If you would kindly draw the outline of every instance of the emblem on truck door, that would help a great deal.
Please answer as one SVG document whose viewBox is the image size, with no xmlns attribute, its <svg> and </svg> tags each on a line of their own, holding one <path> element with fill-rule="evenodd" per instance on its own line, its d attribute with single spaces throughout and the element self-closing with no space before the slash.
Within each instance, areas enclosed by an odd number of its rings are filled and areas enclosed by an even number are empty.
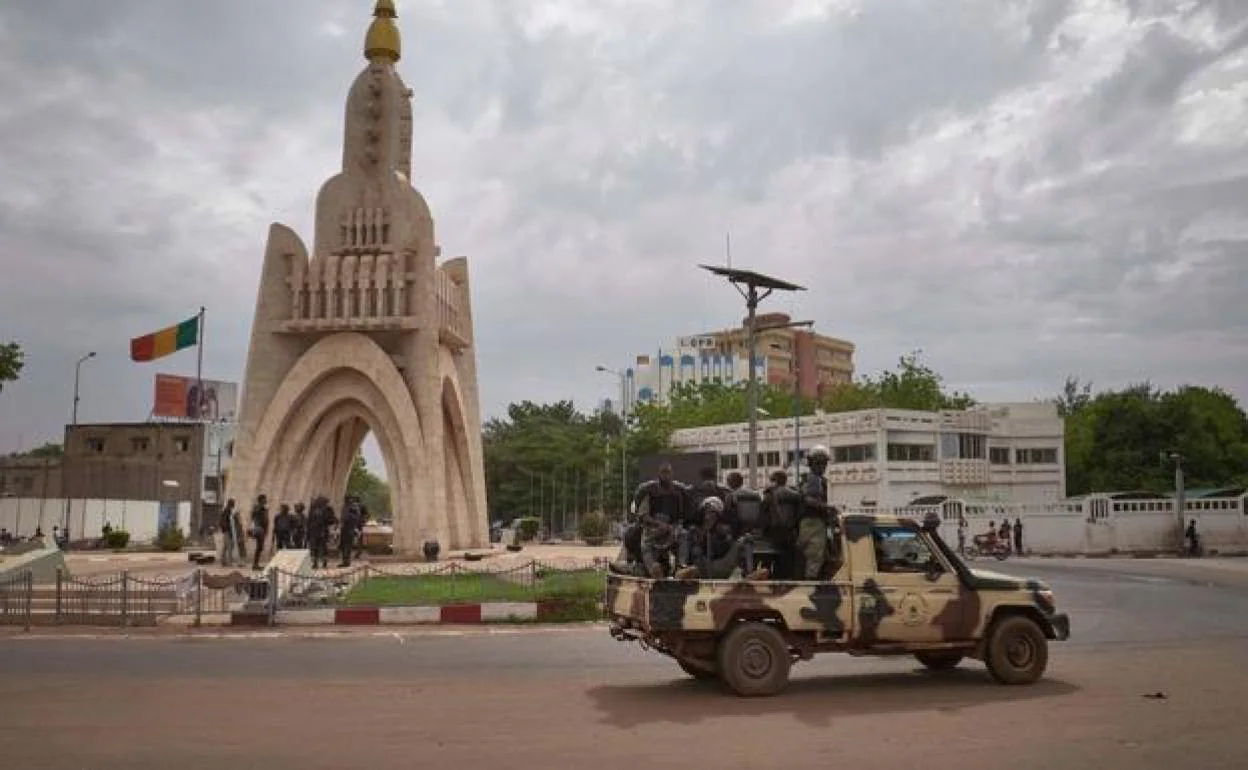
<svg viewBox="0 0 1248 770">
<path fill-rule="evenodd" d="M 922 595 L 912 593 L 906 595 L 899 604 L 899 613 L 904 626 L 917 626 L 926 622 L 928 615 L 928 609 Z"/>
</svg>

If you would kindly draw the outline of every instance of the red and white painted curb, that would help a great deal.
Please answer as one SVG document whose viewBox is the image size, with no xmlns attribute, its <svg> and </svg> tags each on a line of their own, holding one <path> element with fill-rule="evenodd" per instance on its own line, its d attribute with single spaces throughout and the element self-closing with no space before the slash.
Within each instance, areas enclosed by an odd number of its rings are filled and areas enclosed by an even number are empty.
<svg viewBox="0 0 1248 770">
<path fill-rule="evenodd" d="M 377 607 L 345 607 L 278 610 L 274 619 L 276 625 L 306 626 L 315 625 L 405 625 L 428 624 L 471 624 L 514 621 L 544 621 L 559 613 L 562 608 L 559 603 L 535 602 L 507 602 L 503 603 L 466 604 L 438 606 Z"/>
</svg>

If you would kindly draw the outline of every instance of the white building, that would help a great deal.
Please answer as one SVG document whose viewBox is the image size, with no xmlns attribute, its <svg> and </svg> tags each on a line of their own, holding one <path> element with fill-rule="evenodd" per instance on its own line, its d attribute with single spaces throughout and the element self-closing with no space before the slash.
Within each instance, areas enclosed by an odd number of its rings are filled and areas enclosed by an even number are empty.
<svg viewBox="0 0 1248 770">
<path fill-rule="evenodd" d="M 965 411 L 931 412 L 885 409 L 807 416 L 800 419 L 800 454 L 815 444 L 827 445 L 833 456 L 828 471 L 831 501 L 841 506 L 894 508 L 934 495 L 1002 504 L 1042 505 L 1056 503 L 1065 498 L 1064 422 L 1053 403 L 1019 403 L 978 406 Z M 718 451 L 721 476 L 735 469 L 745 473 L 748 466 L 748 428 L 746 422 L 675 431 L 671 443 L 682 451 Z M 758 485 L 763 486 L 770 471 L 782 469 L 793 471 L 794 419 L 764 419 L 758 422 Z"/>
</svg>

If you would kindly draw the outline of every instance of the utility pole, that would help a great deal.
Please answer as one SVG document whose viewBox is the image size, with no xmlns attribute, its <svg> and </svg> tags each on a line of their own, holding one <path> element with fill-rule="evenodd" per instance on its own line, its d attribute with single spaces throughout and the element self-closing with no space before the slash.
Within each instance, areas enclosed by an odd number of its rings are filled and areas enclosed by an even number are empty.
<svg viewBox="0 0 1248 770">
<path fill-rule="evenodd" d="M 621 405 L 620 410 L 621 419 L 620 446 L 621 465 L 620 469 L 621 499 L 621 520 L 627 513 L 627 452 L 628 402 L 626 390 L 626 379 L 624 373 L 598 364 L 596 371 L 615 374 L 620 382 Z M 661 363 L 660 365 L 660 378 L 661 376 Z"/>
</svg>

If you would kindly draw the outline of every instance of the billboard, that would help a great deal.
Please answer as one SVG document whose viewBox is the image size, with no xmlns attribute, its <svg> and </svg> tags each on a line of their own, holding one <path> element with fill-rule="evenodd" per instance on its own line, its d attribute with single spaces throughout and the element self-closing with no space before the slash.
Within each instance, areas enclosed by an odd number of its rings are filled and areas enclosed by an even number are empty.
<svg viewBox="0 0 1248 770">
<path fill-rule="evenodd" d="M 225 421 L 234 422 L 237 418 L 238 383 L 203 379 L 201 392 L 196 378 L 158 373 L 155 377 L 154 399 L 152 413 L 154 417 L 211 421 Z"/>
<path fill-rule="evenodd" d="M 658 469 L 663 463 L 671 463 L 674 480 L 689 484 L 693 484 L 699 481 L 703 467 L 718 468 L 718 453 L 713 451 L 704 451 L 700 452 L 682 452 L 642 455 L 638 459 L 640 481 L 644 482 L 657 477 Z"/>
</svg>

